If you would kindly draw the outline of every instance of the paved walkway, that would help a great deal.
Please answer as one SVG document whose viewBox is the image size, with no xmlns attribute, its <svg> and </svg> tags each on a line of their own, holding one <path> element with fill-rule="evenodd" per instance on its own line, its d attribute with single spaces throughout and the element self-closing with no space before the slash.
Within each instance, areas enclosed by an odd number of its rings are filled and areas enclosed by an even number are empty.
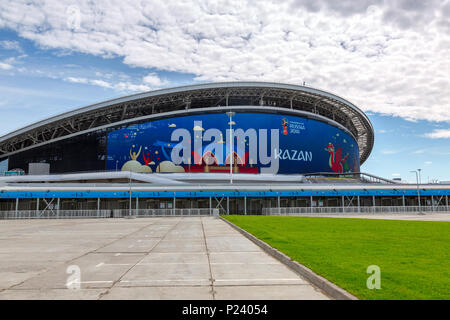
<svg viewBox="0 0 450 320">
<path fill-rule="evenodd" d="M 0 220 L 0 299 L 287 299 L 329 299 L 325 295 L 278 261 L 267 254 L 224 222 L 212 217 L 191 217 L 187 218 L 157 218 L 78 220 Z M 70 266 L 76 271 L 79 267 L 81 278 L 81 288 L 77 290 L 67 289 L 66 283 L 75 276 L 66 272 Z"/>
</svg>

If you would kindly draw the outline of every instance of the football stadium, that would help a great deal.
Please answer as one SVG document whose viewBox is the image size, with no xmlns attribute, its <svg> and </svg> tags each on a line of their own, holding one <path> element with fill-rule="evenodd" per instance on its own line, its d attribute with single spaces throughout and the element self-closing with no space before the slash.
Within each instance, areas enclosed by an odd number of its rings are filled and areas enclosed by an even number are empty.
<svg viewBox="0 0 450 320">
<path fill-rule="evenodd" d="M 449 185 L 436 184 L 407 184 L 361 172 L 360 167 L 369 157 L 374 144 L 374 131 L 370 120 L 357 106 L 337 95 L 310 87 L 288 84 L 260 82 L 229 82 L 199 84 L 140 93 L 87 106 L 40 121 L 0 137 L 0 167 L 4 171 L 0 180 L 0 218 L 37 218 L 213 215 L 219 214 L 290 215 L 300 214 L 432 212 L 448 211 Z"/>
</svg>

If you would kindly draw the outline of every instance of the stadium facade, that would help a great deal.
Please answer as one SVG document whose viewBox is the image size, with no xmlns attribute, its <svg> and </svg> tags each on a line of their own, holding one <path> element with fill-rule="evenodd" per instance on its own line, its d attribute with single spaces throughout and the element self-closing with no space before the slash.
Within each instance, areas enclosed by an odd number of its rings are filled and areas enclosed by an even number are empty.
<svg viewBox="0 0 450 320">
<path fill-rule="evenodd" d="M 418 205 L 448 208 L 448 190 L 444 187 L 423 189 L 421 201 L 419 188 L 409 185 L 400 185 L 391 180 L 360 174 L 360 166 L 369 156 L 374 144 L 374 130 L 367 116 L 355 105 L 336 95 L 308 87 L 285 84 L 258 82 L 232 82 L 194 85 L 148 92 L 112 100 L 78 109 L 47 119 L 0 137 L 0 163 L 11 173 L 24 173 L 25 175 L 0 178 L 0 210 L 11 216 L 23 211 L 59 215 L 65 210 L 96 210 L 96 215 L 110 215 L 109 210 L 139 209 L 148 212 L 184 213 L 176 210 L 204 210 L 196 212 L 210 213 L 216 208 L 228 213 L 260 214 L 274 208 L 333 208 L 393 206 L 405 207 Z M 45 170 L 36 176 L 35 167 Z"/>
<path fill-rule="evenodd" d="M 38 122 L 0 138 L 0 160 L 6 159 L 9 170 L 22 170 L 27 174 L 30 163 L 49 163 L 50 173 L 60 173 L 117 170 L 140 172 L 228 172 L 231 161 L 234 165 L 233 171 L 244 173 L 263 173 L 267 171 L 283 174 L 297 174 L 317 172 L 359 172 L 359 167 L 368 157 L 373 146 L 374 136 L 372 125 L 364 113 L 351 103 L 333 94 L 310 88 L 290 85 L 254 82 L 204 84 L 154 91 L 113 100 L 79 109 Z M 182 158 L 175 164 L 172 157 L 175 155 Z M 235 137 L 231 143 L 229 134 L 231 130 Z M 274 168 L 275 159 L 279 167 Z"/>
</svg>

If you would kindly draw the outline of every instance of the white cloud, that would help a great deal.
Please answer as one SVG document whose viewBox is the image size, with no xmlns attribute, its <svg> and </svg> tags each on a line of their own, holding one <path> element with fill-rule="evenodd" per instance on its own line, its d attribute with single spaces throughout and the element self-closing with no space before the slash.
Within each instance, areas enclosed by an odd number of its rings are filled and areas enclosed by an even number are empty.
<svg viewBox="0 0 450 320">
<path fill-rule="evenodd" d="M 89 80 L 85 78 L 73 77 L 68 77 L 64 79 L 65 81 L 75 83 L 81 83 L 85 84 L 89 83 Z"/>
<path fill-rule="evenodd" d="M 430 133 L 425 134 L 425 137 L 433 139 L 439 139 L 450 138 L 450 129 L 437 129 Z"/>
<path fill-rule="evenodd" d="M 95 79 L 94 80 L 90 80 L 89 82 L 94 85 L 106 88 L 112 88 L 113 86 L 109 83 L 103 80 L 99 80 Z"/>
<path fill-rule="evenodd" d="M 120 82 L 116 84 L 112 87 L 116 90 L 125 92 L 128 91 L 136 91 L 134 92 L 148 91 L 152 90 L 152 88 L 146 85 L 142 84 L 136 84 L 129 82 Z"/>
<path fill-rule="evenodd" d="M 402 151 L 398 150 L 381 150 L 381 153 L 386 155 L 390 155 L 399 153 Z"/>
<path fill-rule="evenodd" d="M 427 161 L 423 163 L 426 165 L 430 165 L 433 163 L 431 161 Z"/>
<path fill-rule="evenodd" d="M 159 87 L 167 83 L 167 81 L 165 80 L 161 80 L 159 76 L 155 73 L 150 73 L 142 79 L 144 83 L 145 83 L 153 87 Z"/>
<path fill-rule="evenodd" d="M 26 57 L 28 56 L 24 54 L 22 54 L 22 55 L 10 57 L 2 60 L 1 62 L 0 60 L 0 69 L 3 70 L 10 70 L 14 69 L 14 65 L 21 64 L 22 62 L 21 60 Z"/>
<path fill-rule="evenodd" d="M 133 66 L 194 74 L 197 81 L 260 80 L 299 83 L 306 81 L 308 85 L 335 92 L 355 103 L 365 111 L 394 115 L 410 120 L 450 121 L 450 18 L 450 1 L 433 0 L 427 1 L 387 0 L 336 1 L 332 0 L 312 1 L 255 1 L 229 0 L 218 3 L 209 1 L 164 1 L 138 2 L 129 0 L 96 2 L 90 1 L 79 1 L 80 28 L 68 28 L 67 8 L 74 5 L 72 0 L 34 2 L 18 0 L 12 3 L 7 1 L 0 2 L 0 27 L 16 30 L 20 36 L 31 40 L 43 48 L 54 48 L 65 54 L 75 51 L 106 57 L 122 57 L 124 63 Z M 150 73 L 141 84 L 100 82 L 95 85 L 127 87 L 137 86 L 152 87 L 163 85 L 163 80 Z"/>
<path fill-rule="evenodd" d="M 99 79 L 90 79 L 79 77 L 67 77 L 62 80 L 73 83 L 86 84 L 92 85 L 123 92 L 127 92 L 132 91 L 130 92 L 143 91 L 149 91 L 153 89 L 148 86 L 141 84 L 137 84 L 127 81 L 122 81 L 114 83 Z"/>
<path fill-rule="evenodd" d="M 20 45 L 17 41 L 3 40 L 4 41 L 0 41 L 0 47 L 7 50 L 14 50 L 19 52 L 22 53 L 23 51 Z"/>
<path fill-rule="evenodd" d="M 13 66 L 7 63 L 1 62 L 0 63 L 0 69 L 5 70 L 10 70 L 14 67 Z"/>
<path fill-rule="evenodd" d="M 391 133 L 395 131 L 393 130 L 389 130 L 381 129 L 376 132 L 382 134 L 387 133 Z"/>
</svg>

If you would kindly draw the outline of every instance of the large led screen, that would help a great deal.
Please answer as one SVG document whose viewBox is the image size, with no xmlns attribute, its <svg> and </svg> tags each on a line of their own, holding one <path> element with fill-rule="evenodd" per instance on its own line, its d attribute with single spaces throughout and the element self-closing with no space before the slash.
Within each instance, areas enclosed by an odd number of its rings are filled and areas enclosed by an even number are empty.
<svg viewBox="0 0 450 320">
<path fill-rule="evenodd" d="M 219 172 L 254 173 L 295 174 L 322 172 L 344 173 L 349 172 L 359 172 L 359 148 L 353 137 L 344 131 L 326 123 L 297 116 L 261 113 L 216 113 L 175 117 L 132 125 L 109 133 L 107 138 L 107 169 L 147 173 L 158 172 Z M 234 139 L 229 139 L 231 131 Z"/>
</svg>

